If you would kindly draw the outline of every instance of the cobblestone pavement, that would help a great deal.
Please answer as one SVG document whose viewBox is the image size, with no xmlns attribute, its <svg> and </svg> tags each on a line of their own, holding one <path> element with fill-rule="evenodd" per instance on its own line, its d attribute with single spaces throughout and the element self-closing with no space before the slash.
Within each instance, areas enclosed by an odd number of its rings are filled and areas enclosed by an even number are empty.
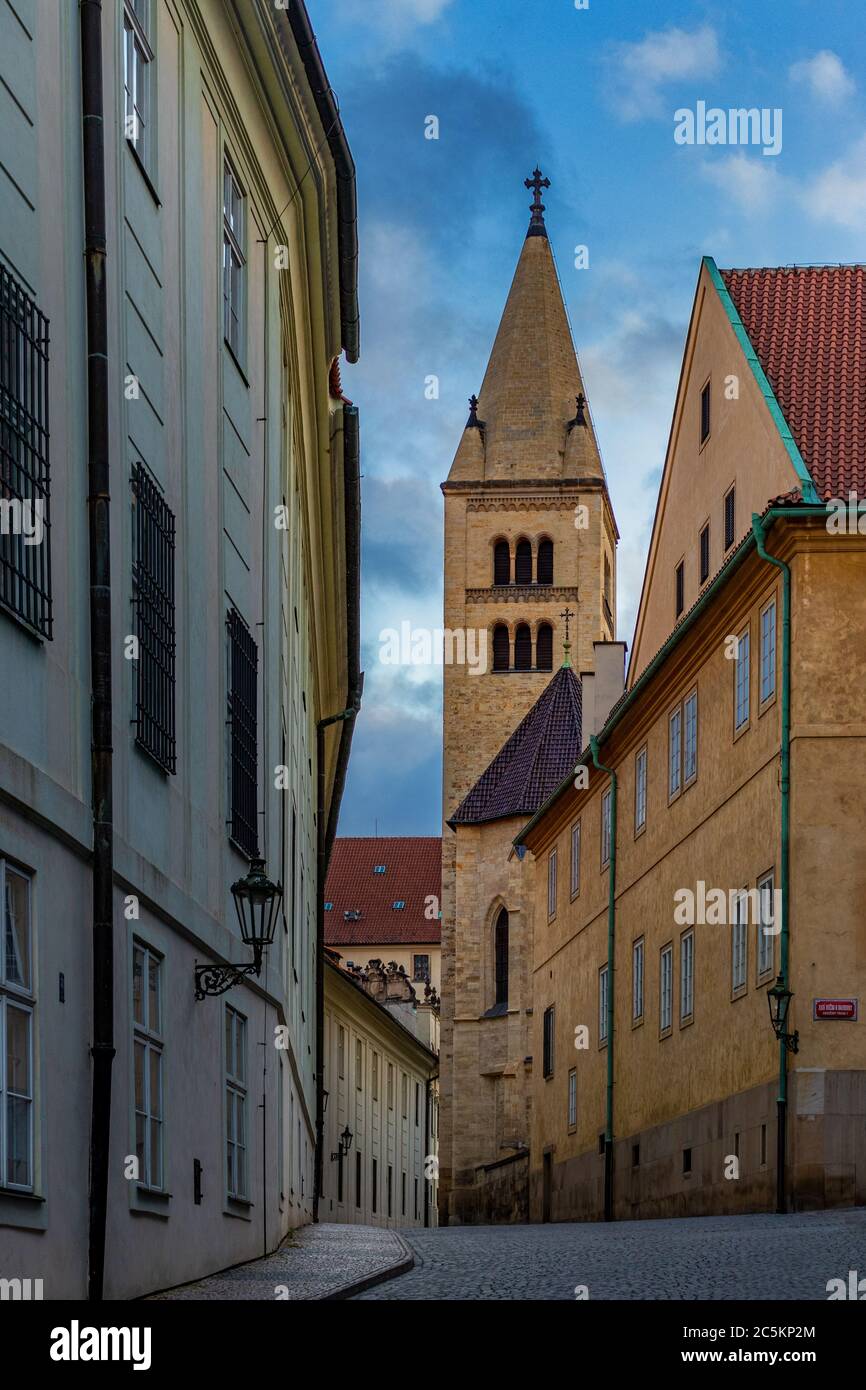
<svg viewBox="0 0 866 1390">
<path fill-rule="evenodd" d="M 356 1296 L 363 1299 L 502 1300 L 573 1300 L 577 1285 L 587 1285 L 589 1299 L 650 1300 L 827 1300 L 827 1281 L 838 1277 L 847 1280 L 850 1269 L 866 1277 L 866 1207 L 861 1209 L 782 1216 L 760 1215 L 603 1223 L 413 1229 L 401 1232 L 415 1253 L 416 1267 L 403 1275 Z"/>
<path fill-rule="evenodd" d="M 322 1223 L 304 1227 L 273 1254 L 198 1281 L 154 1295 L 150 1300 L 312 1300 L 326 1298 L 347 1285 L 372 1276 L 401 1263 L 407 1258 L 407 1250 L 400 1237 L 392 1230 L 363 1226 Z"/>
</svg>

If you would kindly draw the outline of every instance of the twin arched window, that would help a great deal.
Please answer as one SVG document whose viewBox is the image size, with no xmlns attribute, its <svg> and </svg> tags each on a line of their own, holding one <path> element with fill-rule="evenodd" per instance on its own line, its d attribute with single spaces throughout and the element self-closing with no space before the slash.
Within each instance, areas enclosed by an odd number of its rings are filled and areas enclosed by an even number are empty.
<svg viewBox="0 0 866 1390">
<path fill-rule="evenodd" d="M 518 585 L 531 585 L 533 581 L 533 550 L 531 541 L 524 538 L 517 542 L 515 550 L 514 575 L 514 583 Z M 538 544 L 534 583 L 541 585 L 553 585 L 553 541 L 544 537 Z M 494 585 L 507 585 L 511 583 L 511 554 L 508 540 L 501 539 L 494 544 L 494 570 L 493 581 Z"/>
<path fill-rule="evenodd" d="M 533 669 L 532 634 L 528 624 L 522 623 L 516 627 L 514 637 L 514 671 L 548 671 L 553 669 L 553 630 L 549 623 L 540 624 L 536 634 L 535 647 L 535 664 Z M 505 671 L 511 669 L 510 658 L 510 641 L 507 625 L 501 623 L 495 627 L 493 634 L 493 671 Z"/>
</svg>

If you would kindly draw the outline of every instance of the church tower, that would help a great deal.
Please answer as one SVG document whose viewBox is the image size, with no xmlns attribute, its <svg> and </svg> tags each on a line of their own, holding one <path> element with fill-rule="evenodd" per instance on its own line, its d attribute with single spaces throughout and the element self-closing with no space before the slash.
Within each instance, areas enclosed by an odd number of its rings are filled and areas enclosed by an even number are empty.
<svg viewBox="0 0 866 1390">
<path fill-rule="evenodd" d="M 541 191 L 550 185 L 537 168 L 525 186 L 533 192 L 530 223 L 478 397 L 471 397 L 469 415 L 443 491 L 445 511 L 444 598 L 445 653 L 443 731 L 442 1026 L 441 1049 L 440 1221 L 448 1221 L 454 1167 L 466 1147 L 454 1141 L 463 1106 L 460 1088 L 473 1082 L 454 1068 L 455 973 L 465 961 L 485 959 L 485 942 L 473 953 L 457 952 L 457 935 L 487 930 L 486 925 L 458 920 L 455 877 L 460 871 L 453 820 L 457 809 L 550 683 L 553 671 L 563 663 L 579 673 L 593 669 L 593 642 L 615 640 L 616 524 L 545 223 Z M 462 651 L 461 636 L 469 653 L 486 652 L 486 660 L 449 660 Z M 570 655 L 565 645 L 566 623 L 570 629 Z"/>
</svg>

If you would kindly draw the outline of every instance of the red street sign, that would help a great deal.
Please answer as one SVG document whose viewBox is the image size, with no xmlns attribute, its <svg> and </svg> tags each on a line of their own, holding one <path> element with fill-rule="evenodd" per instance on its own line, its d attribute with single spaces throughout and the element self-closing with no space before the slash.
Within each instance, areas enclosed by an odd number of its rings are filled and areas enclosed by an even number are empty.
<svg viewBox="0 0 866 1390">
<path fill-rule="evenodd" d="M 813 1000 L 813 1020 L 821 1020 L 838 1019 L 856 1021 L 858 1016 L 858 999 L 837 999 L 823 998 Z"/>
</svg>

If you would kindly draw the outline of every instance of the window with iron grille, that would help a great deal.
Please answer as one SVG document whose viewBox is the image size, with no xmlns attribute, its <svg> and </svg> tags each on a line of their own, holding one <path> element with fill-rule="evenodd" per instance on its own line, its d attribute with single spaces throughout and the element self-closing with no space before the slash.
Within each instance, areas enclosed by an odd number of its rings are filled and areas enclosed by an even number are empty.
<svg viewBox="0 0 866 1390">
<path fill-rule="evenodd" d="M 257 822 L 257 650 L 254 637 L 237 611 L 231 607 L 227 621 L 229 648 L 228 699 L 230 806 L 230 838 L 250 858 L 256 857 L 258 853 Z"/>
<path fill-rule="evenodd" d="M 0 605 L 42 637 L 52 639 L 51 571 L 50 566 L 48 372 L 49 322 L 7 269 L 0 265 Z"/>
<path fill-rule="evenodd" d="M 546 1080 L 554 1074 L 555 1029 L 555 1007 L 551 1005 L 544 1011 L 543 1018 L 543 1076 Z"/>
<path fill-rule="evenodd" d="M 710 565 L 710 537 L 709 522 L 702 529 L 700 533 L 700 583 L 703 585 L 708 578 Z"/>
<path fill-rule="evenodd" d="M 678 620 L 684 610 L 684 561 L 680 561 L 676 568 L 675 575 L 675 615 Z"/>
<path fill-rule="evenodd" d="M 735 488 L 731 487 L 724 498 L 724 542 L 726 551 L 733 545 L 735 536 Z"/>
<path fill-rule="evenodd" d="M 175 519 L 158 486 L 143 464 L 137 461 L 132 472 L 133 513 L 133 599 L 138 647 L 136 703 L 136 741 L 167 773 L 176 773 L 175 702 L 175 670 L 176 650 L 174 568 L 175 544 Z"/>
</svg>

